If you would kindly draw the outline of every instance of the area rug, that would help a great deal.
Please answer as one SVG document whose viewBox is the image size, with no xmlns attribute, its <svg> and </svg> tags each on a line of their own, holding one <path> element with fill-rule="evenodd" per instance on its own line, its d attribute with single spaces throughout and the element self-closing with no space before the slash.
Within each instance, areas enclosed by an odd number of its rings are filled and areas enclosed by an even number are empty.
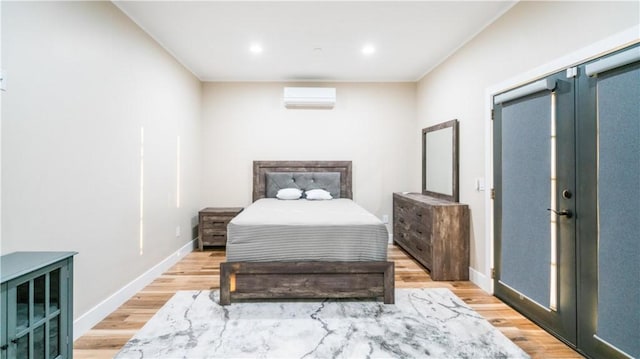
<svg viewBox="0 0 640 359">
<path fill-rule="evenodd" d="M 526 354 L 483 318 L 447 289 L 396 289 L 396 304 L 388 305 L 374 301 L 337 300 L 244 302 L 223 306 L 218 305 L 219 291 L 179 291 L 156 314 L 122 349 L 115 358 L 128 358 L 530 358 Z"/>
</svg>

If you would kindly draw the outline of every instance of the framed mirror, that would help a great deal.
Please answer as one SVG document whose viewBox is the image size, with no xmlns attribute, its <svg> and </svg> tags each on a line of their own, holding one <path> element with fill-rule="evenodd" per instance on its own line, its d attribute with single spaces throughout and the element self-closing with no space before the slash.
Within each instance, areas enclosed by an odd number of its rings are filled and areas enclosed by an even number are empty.
<svg viewBox="0 0 640 359">
<path fill-rule="evenodd" d="M 458 119 L 448 121 L 422 129 L 422 193 L 434 197 L 457 202 L 459 201 L 458 186 L 458 168 L 459 164 L 458 155 Z"/>
</svg>

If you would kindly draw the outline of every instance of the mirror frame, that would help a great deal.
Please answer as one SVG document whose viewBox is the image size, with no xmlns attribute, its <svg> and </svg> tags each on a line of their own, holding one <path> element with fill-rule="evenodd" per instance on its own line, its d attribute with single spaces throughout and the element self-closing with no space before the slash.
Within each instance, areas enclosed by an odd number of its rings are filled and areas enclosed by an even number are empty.
<svg viewBox="0 0 640 359">
<path fill-rule="evenodd" d="M 458 120 L 454 119 L 422 129 L 422 194 L 455 202 L 459 202 L 459 173 L 458 136 Z M 452 188 L 451 195 L 436 192 L 428 191 L 426 187 L 427 143 L 426 144 L 427 133 L 444 129 L 450 127 L 453 129 L 452 134 L 452 182 L 451 180 Z"/>
</svg>

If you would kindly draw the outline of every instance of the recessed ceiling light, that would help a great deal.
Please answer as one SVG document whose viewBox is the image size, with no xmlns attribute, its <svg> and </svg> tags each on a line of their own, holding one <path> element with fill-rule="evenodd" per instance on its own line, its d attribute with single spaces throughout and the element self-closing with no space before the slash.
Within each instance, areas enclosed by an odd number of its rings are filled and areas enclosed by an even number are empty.
<svg viewBox="0 0 640 359">
<path fill-rule="evenodd" d="M 372 45 L 365 45 L 362 49 L 362 53 L 365 55 L 370 55 L 374 53 L 375 53 L 375 47 Z"/>
<path fill-rule="evenodd" d="M 262 46 L 258 44 L 252 44 L 249 49 L 251 53 L 257 54 L 261 53 L 263 50 Z"/>
</svg>

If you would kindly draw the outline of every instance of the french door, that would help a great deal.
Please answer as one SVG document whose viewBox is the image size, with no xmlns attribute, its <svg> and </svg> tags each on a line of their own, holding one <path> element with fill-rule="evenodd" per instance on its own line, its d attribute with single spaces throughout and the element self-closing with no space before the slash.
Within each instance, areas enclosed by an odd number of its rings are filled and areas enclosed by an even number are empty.
<svg viewBox="0 0 640 359">
<path fill-rule="evenodd" d="M 495 294 L 503 300 L 573 347 L 594 358 L 640 357 L 640 47 L 636 46 L 561 72 L 494 97 L 494 170 Z"/>
<path fill-rule="evenodd" d="M 578 119 L 577 136 L 582 140 L 578 150 L 579 191 L 578 210 L 580 214 L 577 231 L 580 242 L 579 251 L 578 294 L 578 347 L 593 357 L 604 358 L 631 357 L 640 358 L 640 45 L 586 64 L 579 67 L 578 89 L 581 95 L 577 98 Z"/>
<path fill-rule="evenodd" d="M 575 237 L 575 156 L 574 105 L 575 81 L 563 71 L 511 92 L 496 96 L 494 108 L 494 182 L 496 193 L 495 199 L 496 269 L 495 295 L 528 316 L 535 318 L 540 325 L 569 341 L 576 341 L 576 287 L 566 282 L 576 276 Z"/>
</svg>

